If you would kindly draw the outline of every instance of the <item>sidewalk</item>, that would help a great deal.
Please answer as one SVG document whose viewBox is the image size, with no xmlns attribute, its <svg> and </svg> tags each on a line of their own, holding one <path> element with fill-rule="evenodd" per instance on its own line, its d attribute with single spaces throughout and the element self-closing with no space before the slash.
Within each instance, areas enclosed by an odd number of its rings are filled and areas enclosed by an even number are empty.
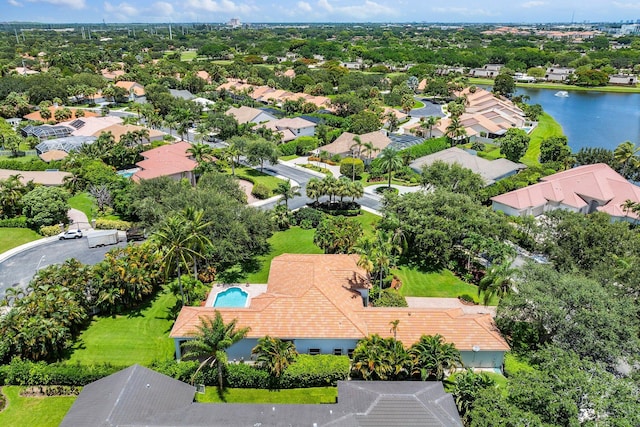
<svg viewBox="0 0 640 427">
<path fill-rule="evenodd" d="M 312 175 L 322 178 L 326 176 L 325 174 L 300 166 L 306 164 L 312 164 L 318 166 L 319 162 L 309 162 L 307 157 L 299 157 L 293 160 L 283 161 L 281 159 L 280 163 L 284 164 L 291 167 L 302 169 Z M 335 178 L 339 178 L 341 176 L 340 169 L 339 165 L 329 165 L 323 163 L 321 167 L 328 169 L 332 173 Z"/>
</svg>

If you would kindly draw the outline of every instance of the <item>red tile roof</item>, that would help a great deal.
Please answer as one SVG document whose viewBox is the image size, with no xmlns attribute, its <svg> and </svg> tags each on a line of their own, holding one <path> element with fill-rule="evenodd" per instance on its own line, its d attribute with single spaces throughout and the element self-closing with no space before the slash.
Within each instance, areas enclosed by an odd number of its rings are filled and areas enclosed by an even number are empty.
<svg viewBox="0 0 640 427">
<path fill-rule="evenodd" d="M 470 350 L 478 344 L 483 350 L 508 350 L 508 345 L 496 329 L 489 314 L 464 315 L 463 310 L 407 308 L 382 308 L 364 307 L 361 295 L 354 289 L 368 287 L 366 272 L 357 266 L 358 257 L 354 255 L 304 255 L 284 254 L 273 259 L 266 293 L 253 298 L 248 308 L 183 307 L 170 334 L 174 338 L 190 337 L 196 333 L 202 317 L 213 317 L 217 309 L 226 321 L 237 319 L 239 327 L 247 326 L 251 328 L 247 338 L 257 338 L 269 335 L 282 338 L 359 339 L 375 333 L 385 337 L 391 336 L 390 321 L 401 320 L 397 330 L 398 338 L 407 346 L 413 344 L 424 334 L 433 335 L 438 333 L 461 350 Z"/>
</svg>

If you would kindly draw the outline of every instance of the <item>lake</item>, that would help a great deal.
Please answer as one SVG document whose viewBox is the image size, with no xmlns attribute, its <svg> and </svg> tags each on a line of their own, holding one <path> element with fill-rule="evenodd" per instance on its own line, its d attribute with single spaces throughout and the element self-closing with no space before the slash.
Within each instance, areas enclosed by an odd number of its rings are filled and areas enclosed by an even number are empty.
<svg viewBox="0 0 640 427">
<path fill-rule="evenodd" d="M 598 147 L 613 149 L 622 142 L 628 140 L 640 145 L 640 93 L 626 94 L 584 91 L 568 91 L 569 97 L 555 97 L 557 90 L 545 89 L 517 88 L 517 94 L 529 95 L 530 99 L 527 103 L 538 104 L 561 125 L 571 148 L 575 152 L 584 147 Z"/>
</svg>

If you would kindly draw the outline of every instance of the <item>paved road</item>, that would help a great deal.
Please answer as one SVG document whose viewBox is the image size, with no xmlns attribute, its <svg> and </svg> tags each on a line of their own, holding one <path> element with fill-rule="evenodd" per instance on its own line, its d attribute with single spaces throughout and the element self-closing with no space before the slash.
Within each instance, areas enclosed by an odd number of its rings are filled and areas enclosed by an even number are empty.
<svg viewBox="0 0 640 427">
<path fill-rule="evenodd" d="M 300 186 L 300 190 L 301 196 L 293 199 L 289 201 L 289 209 L 297 209 L 303 207 L 314 200 L 308 198 L 305 191 L 307 182 L 315 176 L 304 169 L 292 167 L 281 163 L 274 165 L 269 165 L 264 168 L 266 173 L 279 175 L 297 182 Z M 366 194 L 356 201 L 362 205 L 375 210 L 380 210 L 381 206 L 379 197 Z M 271 209 L 278 203 L 274 201 L 260 206 L 260 208 L 266 210 Z"/>
<path fill-rule="evenodd" d="M 443 117 L 445 116 L 442 111 L 442 105 L 436 104 L 431 103 L 430 101 L 426 100 L 422 97 L 414 97 L 418 100 L 426 105 L 421 108 L 411 110 L 411 117 L 428 117 L 430 116 Z"/>
<path fill-rule="evenodd" d="M 105 253 L 117 246 L 124 247 L 127 242 L 122 242 L 118 244 L 99 248 L 88 248 L 87 238 L 56 241 L 29 249 L 15 255 L 0 264 L 0 298 L 4 297 L 7 287 L 26 287 L 35 274 L 36 268 L 42 268 L 54 264 L 62 264 L 66 259 L 75 258 L 84 264 L 95 264 L 104 259 Z"/>
</svg>

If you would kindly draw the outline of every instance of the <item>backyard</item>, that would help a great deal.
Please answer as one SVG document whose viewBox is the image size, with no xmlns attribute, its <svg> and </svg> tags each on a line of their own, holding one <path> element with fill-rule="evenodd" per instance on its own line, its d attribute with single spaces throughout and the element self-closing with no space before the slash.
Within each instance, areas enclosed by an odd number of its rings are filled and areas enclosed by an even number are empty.
<svg viewBox="0 0 640 427">
<path fill-rule="evenodd" d="M 173 323 L 169 310 L 176 304 L 176 299 L 171 293 L 161 292 L 154 299 L 138 309 L 123 315 L 105 316 L 96 316 L 89 326 L 79 337 L 72 348 L 68 363 L 93 364 L 108 363 L 118 366 L 129 366 L 135 363 L 143 365 L 149 365 L 155 360 L 164 360 L 173 356 L 174 347 L 173 342 L 168 336 Z"/>
<path fill-rule="evenodd" d="M 225 390 L 223 400 L 220 397 L 216 387 L 208 387 L 203 394 L 196 394 L 196 401 L 203 403 L 254 403 L 258 404 L 262 403 L 277 404 L 326 404 L 335 403 L 337 398 L 337 387 L 324 387 L 293 389 L 272 390 L 262 389 L 230 388 Z"/>
<path fill-rule="evenodd" d="M 35 397 L 23 397 L 19 395 L 23 387 L 17 386 L 5 386 L 0 390 L 5 395 L 6 401 L 4 410 L 0 411 L 0 425 L 15 427 L 30 427 L 34 426 L 43 427 L 54 427 L 59 425 L 76 398 L 75 396 Z"/>
</svg>

